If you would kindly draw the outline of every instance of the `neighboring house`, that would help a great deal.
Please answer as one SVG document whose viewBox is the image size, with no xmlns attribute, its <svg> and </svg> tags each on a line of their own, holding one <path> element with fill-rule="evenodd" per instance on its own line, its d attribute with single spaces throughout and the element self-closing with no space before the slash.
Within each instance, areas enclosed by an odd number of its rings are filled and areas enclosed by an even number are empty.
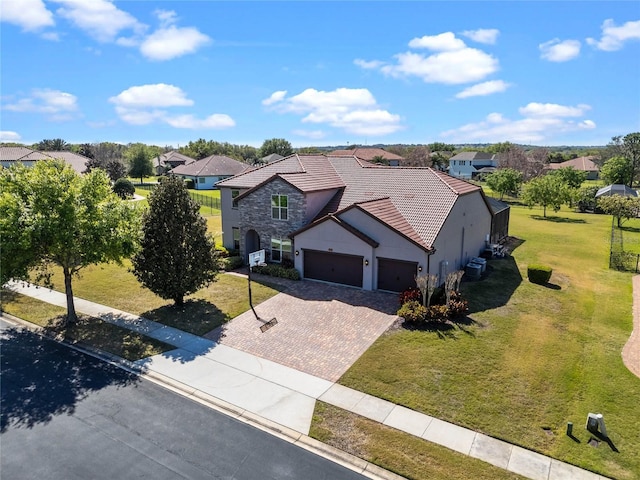
<svg viewBox="0 0 640 480">
<path fill-rule="evenodd" d="M 249 253 L 265 248 L 270 262 L 291 262 L 304 278 L 349 285 L 369 290 L 401 291 L 415 285 L 415 275 L 431 273 L 438 274 L 441 283 L 449 272 L 463 268 L 470 259 L 477 256 L 485 249 L 487 237 L 491 235 L 492 210 L 481 188 L 429 168 L 398 168 L 374 165 L 352 156 L 294 155 L 219 182 L 221 194 L 223 240 L 225 247 L 238 249 L 246 259 Z"/>
<path fill-rule="evenodd" d="M 638 197 L 637 191 L 625 185 L 621 184 L 613 184 L 601 188 L 598 190 L 595 196 L 597 198 L 604 196 L 620 195 L 630 197 Z"/>
<path fill-rule="evenodd" d="M 354 156 L 359 159 L 364 161 L 371 162 L 375 159 L 381 158 L 388 162 L 389 166 L 399 166 L 404 159 L 404 158 L 398 155 L 388 152 L 381 148 L 375 148 L 359 147 L 354 149 L 340 150 L 336 150 L 328 154 L 330 156 Z"/>
<path fill-rule="evenodd" d="M 498 160 L 497 155 L 483 152 L 462 152 L 450 158 L 448 171 L 449 175 L 465 179 L 473 179 L 481 173 L 492 173 L 498 166 Z"/>
<path fill-rule="evenodd" d="M 562 168 L 572 167 L 579 171 L 583 171 L 587 173 L 587 180 L 595 180 L 599 178 L 599 167 L 591 160 L 595 157 L 586 156 L 584 157 L 580 157 L 559 163 L 550 163 L 545 169 L 552 170 L 556 170 Z"/>
<path fill-rule="evenodd" d="M 260 161 L 261 164 L 265 164 L 273 162 L 281 159 L 285 157 L 276 153 L 271 154 L 261 158 Z"/>
<path fill-rule="evenodd" d="M 36 161 L 43 160 L 60 159 L 72 166 L 75 171 L 80 174 L 86 172 L 86 164 L 90 159 L 84 156 L 68 151 L 38 151 L 25 147 L 12 147 L 0 146 L 0 163 L 4 168 L 19 162 L 26 166 L 33 166 Z"/>
<path fill-rule="evenodd" d="M 153 165 L 156 175 L 161 175 L 180 165 L 187 165 L 196 162 L 196 160 L 192 158 L 175 151 L 171 151 L 162 154 L 152 160 Z"/>
<path fill-rule="evenodd" d="M 216 188 L 215 184 L 223 179 L 228 178 L 241 173 L 252 167 L 229 157 L 218 155 L 213 155 L 192 163 L 178 166 L 169 173 L 179 176 L 184 179 L 189 179 L 193 180 L 195 189 L 202 190 L 208 190 Z"/>
</svg>

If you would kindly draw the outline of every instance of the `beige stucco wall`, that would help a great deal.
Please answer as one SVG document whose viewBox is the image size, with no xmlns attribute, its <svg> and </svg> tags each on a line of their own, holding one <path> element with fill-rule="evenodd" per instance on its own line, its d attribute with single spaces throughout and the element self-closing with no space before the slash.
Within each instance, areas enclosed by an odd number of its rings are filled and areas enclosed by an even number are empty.
<svg viewBox="0 0 640 480">
<path fill-rule="evenodd" d="M 338 189 L 331 189 L 333 190 L 328 190 L 316 192 L 310 192 L 306 193 L 306 205 L 305 222 L 308 223 L 312 221 L 338 191 Z"/>
</svg>

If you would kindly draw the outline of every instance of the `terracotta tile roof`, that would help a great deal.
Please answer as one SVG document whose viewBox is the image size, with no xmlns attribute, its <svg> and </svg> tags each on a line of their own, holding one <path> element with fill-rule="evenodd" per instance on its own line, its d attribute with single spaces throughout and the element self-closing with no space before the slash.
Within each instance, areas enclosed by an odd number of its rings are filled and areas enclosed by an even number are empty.
<svg viewBox="0 0 640 480">
<path fill-rule="evenodd" d="M 584 171 L 599 171 L 599 167 L 591 160 L 595 157 L 587 156 L 583 156 L 585 157 L 580 157 L 563 162 L 559 163 L 550 163 L 546 168 L 553 170 L 559 169 L 561 168 L 572 167 L 577 170 Z"/>
<path fill-rule="evenodd" d="M 336 189 L 336 193 L 316 218 L 318 220 L 329 214 L 339 215 L 340 211 L 356 206 L 386 224 L 425 249 L 430 248 L 458 197 L 480 191 L 480 187 L 429 168 L 373 166 L 352 156 L 295 155 L 289 157 L 217 183 L 218 186 L 250 189 L 257 188 L 277 176 L 304 192 L 332 189 Z"/>
<path fill-rule="evenodd" d="M 187 164 L 176 166 L 170 173 L 178 175 L 203 176 L 214 176 L 237 175 L 242 173 L 249 169 L 250 165 L 246 164 L 225 156 L 213 155 L 203 159 Z"/>
<path fill-rule="evenodd" d="M 329 153 L 330 156 L 354 156 L 363 160 L 370 161 L 379 156 L 387 160 L 402 160 L 405 158 L 380 148 L 373 148 L 359 147 L 354 149 L 338 150 Z"/>
</svg>

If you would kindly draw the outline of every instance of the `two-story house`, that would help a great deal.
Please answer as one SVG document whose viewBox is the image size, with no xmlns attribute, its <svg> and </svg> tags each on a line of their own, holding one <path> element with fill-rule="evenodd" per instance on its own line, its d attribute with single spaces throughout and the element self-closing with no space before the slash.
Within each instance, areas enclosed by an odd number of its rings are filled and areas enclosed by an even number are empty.
<svg viewBox="0 0 640 480">
<path fill-rule="evenodd" d="M 250 252 L 265 249 L 269 262 L 291 262 L 304 278 L 349 285 L 369 290 L 401 291 L 415 284 L 415 274 L 438 273 L 442 282 L 447 273 L 463 267 L 471 257 L 478 256 L 484 249 L 491 232 L 492 212 L 481 188 L 433 169 L 377 166 L 351 156 L 294 155 L 219 182 L 221 194 L 223 241 L 226 247 L 238 249 L 245 258 Z"/>
<path fill-rule="evenodd" d="M 496 155 L 483 152 L 462 152 L 449 159 L 449 166 L 448 173 L 452 176 L 465 179 L 473 179 L 480 173 L 489 173 L 495 170 L 498 166 L 498 159 Z"/>
</svg>

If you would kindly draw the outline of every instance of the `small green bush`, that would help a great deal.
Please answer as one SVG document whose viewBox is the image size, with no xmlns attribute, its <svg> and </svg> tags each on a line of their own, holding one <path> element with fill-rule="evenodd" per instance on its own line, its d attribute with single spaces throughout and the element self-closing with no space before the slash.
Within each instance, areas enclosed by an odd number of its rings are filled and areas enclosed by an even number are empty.
<svg viewBox="0 0 640 480">
<path fill-rule="evenodd" d="M 425 309 L 426 310 L 424 318 L 425 321 L 437 321 L 444 322 L 448 320 L 450 316 L 450 309 L 445 305 L 439 305 L 432 305 Z"/>
<path fill-rule="evenodd" d="M 527 274 L 529 281 L 536 284 L 543 285 L 547 284 L 552 274 L 552 268 L 544 265 L 536 264 L 528 265 Z"/>
<path fill-rule="evenodd" d="M 226 258 L 230 256 L 229 252 L 224 246 L 216 244 L 214 248 L 215 248 L 215 250 L 216 254 L 223 258 Z"/>
<path fill-rule="evenodd" d="M 229 257 L 222 258 L 221 261 L 222 268 L 226 271 L 234 270 L 240 268 L 244 266 L 244 262 L 242 256 L 227 256 Z"/>
<path fill-rule="evenodd" d="M 131 181 L 125 178 L 119 178 L 115 183 L 112 188 L 113 192 L 117 194 L 120 198 L 124 199 L 133 197 L 135 193 L 135 188 Z"/>
<path fill-rule="evenodd" d="M 397 312 L 397 315 L 405 319 L 405 321 L 419 323 L 424 321 L 427 313 L 427 308 L 425 307 L 419 302 L 415 300 L 409 300 L 403 304 Z"/>
<path fill-rule="evenodd" d="M 281 265 L 277 264 L 266 264 L 268 265 L 253 267 L 252 271 L 255 273 L 271 276 L 275 277 L 288 279 L 293 280 L 299 280 L 300 276 L 299 272 L 294 268 L 286 268 Z"/>
</svg>

